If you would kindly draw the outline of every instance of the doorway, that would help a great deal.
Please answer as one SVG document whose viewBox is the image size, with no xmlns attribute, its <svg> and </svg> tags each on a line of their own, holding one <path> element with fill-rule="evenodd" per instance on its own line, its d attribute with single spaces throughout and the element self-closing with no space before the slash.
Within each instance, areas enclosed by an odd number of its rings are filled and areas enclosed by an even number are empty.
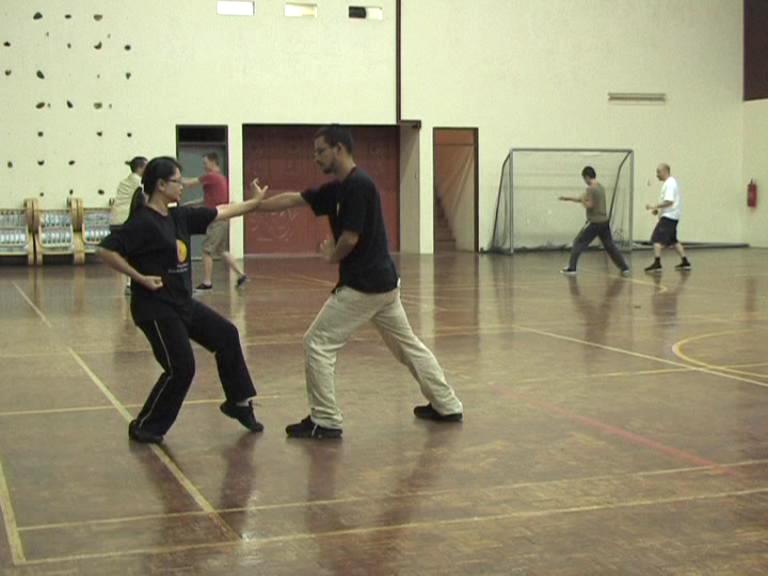
<svg viewBox="0 0 768 576">
<path fill-rule="evenodd" d="M 320 125 L 243 125 L 243 166 L 246 179 L 256 175 L 270 187 L 270 192 L 299 191 L 320 185 L 330 178 L 318 169 L 313 159 L 312 148 L 315 133 Z M 400 181 L 399 146 L 399 126 L 348 126 L 354 141 L 354 155 L 357 165 L 373 179 L 379 191 L 390 251 L 398 251 L 400 235 L 399 191 Z M 265 254 L 315 254 L 319 243 L 330 234 L 327 218 L 318 218 L 308 209 L 281 212 L 252 214 L 245 217 L 244 242 L 246 255 Z"/>
<path fill-rule="evenodd" d="M 182 125 L 176 127 L 177 141 L 176 157 L 183 168 L 183 175 L 187 178 L 195 178 L 203 175 L 202 155 L 209 153 L 216 153 L 219 157 L 222 174 L 228 179 L 228 134 L 226 126 L 214 126 Z M 185 189 L 182 204 L 191 204 L 202 205 L 203 191 L 201 186 L 196 186 Z M 191 258 L 198 261 L 202 255 L 202 248 L 203 236 L 197 235 L 191 237 Z"/>
<path fill-rule="evenodd" d="M 435 252 L 466 251 L 477 252 L 479 248 L 478 225 L 478 128 L 435 128 L 433 135 L 434 153 L 433 157 L 434 213 L 434 242 Z"/>
</svg>

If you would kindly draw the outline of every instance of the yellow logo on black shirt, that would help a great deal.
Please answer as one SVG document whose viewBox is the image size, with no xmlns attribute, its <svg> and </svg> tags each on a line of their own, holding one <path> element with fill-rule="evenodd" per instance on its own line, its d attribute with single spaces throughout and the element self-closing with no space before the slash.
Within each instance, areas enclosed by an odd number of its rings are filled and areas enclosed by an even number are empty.
<svg viewBox="0 0 768 576">
<path fill-rule="evenodd" d="M 186 244 L 182 241 L 177 239 L 177 254 L 179 263 L 183 263 L 187 261 L 188 255 L 188 249 Z"/>
</svg>

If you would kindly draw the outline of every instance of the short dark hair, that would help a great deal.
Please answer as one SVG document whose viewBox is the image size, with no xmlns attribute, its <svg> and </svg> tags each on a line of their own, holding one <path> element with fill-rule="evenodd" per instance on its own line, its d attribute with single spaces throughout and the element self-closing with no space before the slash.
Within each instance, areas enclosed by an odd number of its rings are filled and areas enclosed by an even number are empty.
<svg viewBox="0 0 768 576">
<path fill-rule="evenodd" d="M 139 169 L 143 167 L 147 164 L 147 158 L 142 156 L 136 156 L 125 163 L 129 166 L 131 171 L 135 173 Z"/>
<path fill-rule="evenodd" d="M 219 166 L 220 166 L 220 160 L 218 154 L 215 152 L 211 152 L 204 154 L 203 157 Z"/>
<path fill-rule="evenodd" d="M 593 167 L 589 166 L 585 166 L 582 171 L 581 173 L 582 177 L 590 178 L 592 179 L 596 178 L 596 173 Z"/>
<path fill-rule="evenodd" d="M 315 134 L 315 139 L 322 137 L 329 146 L 333 147 L 340 143 L 351 155 L 354 146 L 353 139 L 349 130 L 338 124 L 330 124 L 317 130 Z"/>
</svg>

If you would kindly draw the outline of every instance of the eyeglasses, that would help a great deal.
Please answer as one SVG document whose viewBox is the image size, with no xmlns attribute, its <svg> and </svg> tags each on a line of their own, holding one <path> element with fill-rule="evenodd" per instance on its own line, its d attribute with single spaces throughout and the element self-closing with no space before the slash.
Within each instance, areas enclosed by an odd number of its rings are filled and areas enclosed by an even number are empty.
<svg viewBox="0 0 768 576">
<path fill-rule="evenodd" d="M 171 182 L 179 185 L 183 185 L 182 179 L 168 178 L 170 179 L 166 179 L 167 182 Z"/>
</svg>

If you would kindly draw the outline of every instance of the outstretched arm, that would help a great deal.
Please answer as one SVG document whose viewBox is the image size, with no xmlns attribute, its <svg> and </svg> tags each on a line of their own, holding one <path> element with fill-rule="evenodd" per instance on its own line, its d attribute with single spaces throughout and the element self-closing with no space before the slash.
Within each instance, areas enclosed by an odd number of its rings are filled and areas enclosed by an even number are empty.
<svg viewBox="0 0 768 576">
<path fill-rule="evenodd" d="M 561 201 L 568 201 L 582 204 L 584 206 L 587 208 L 591 208 L 593 205 L 593 201 L 590 195 L 585 193 L 582 196 L 576 197 L 560 196 L 559 199 Z"/>
<path fill-rule="evenodd" d="M 219 221 L 226 220 L 244 215 L 257 209 L 263 198 L 268 188 L 267 186 L 261 188 L 258 184 L 258 179 L 254 179 L 248 188 L 254 192 L 252 198 L 243 202 L 217 206 L 218 213 L 214 221 Z"/>
<path fill-rule="evenodd" d="M 261 202 L 256 209 L 257 211 L 268 212 L 277 212 L 297 207 L 308 206 L 308 204 L 300 192 L 285 192 L 266 199 Z"/>
</svg>

